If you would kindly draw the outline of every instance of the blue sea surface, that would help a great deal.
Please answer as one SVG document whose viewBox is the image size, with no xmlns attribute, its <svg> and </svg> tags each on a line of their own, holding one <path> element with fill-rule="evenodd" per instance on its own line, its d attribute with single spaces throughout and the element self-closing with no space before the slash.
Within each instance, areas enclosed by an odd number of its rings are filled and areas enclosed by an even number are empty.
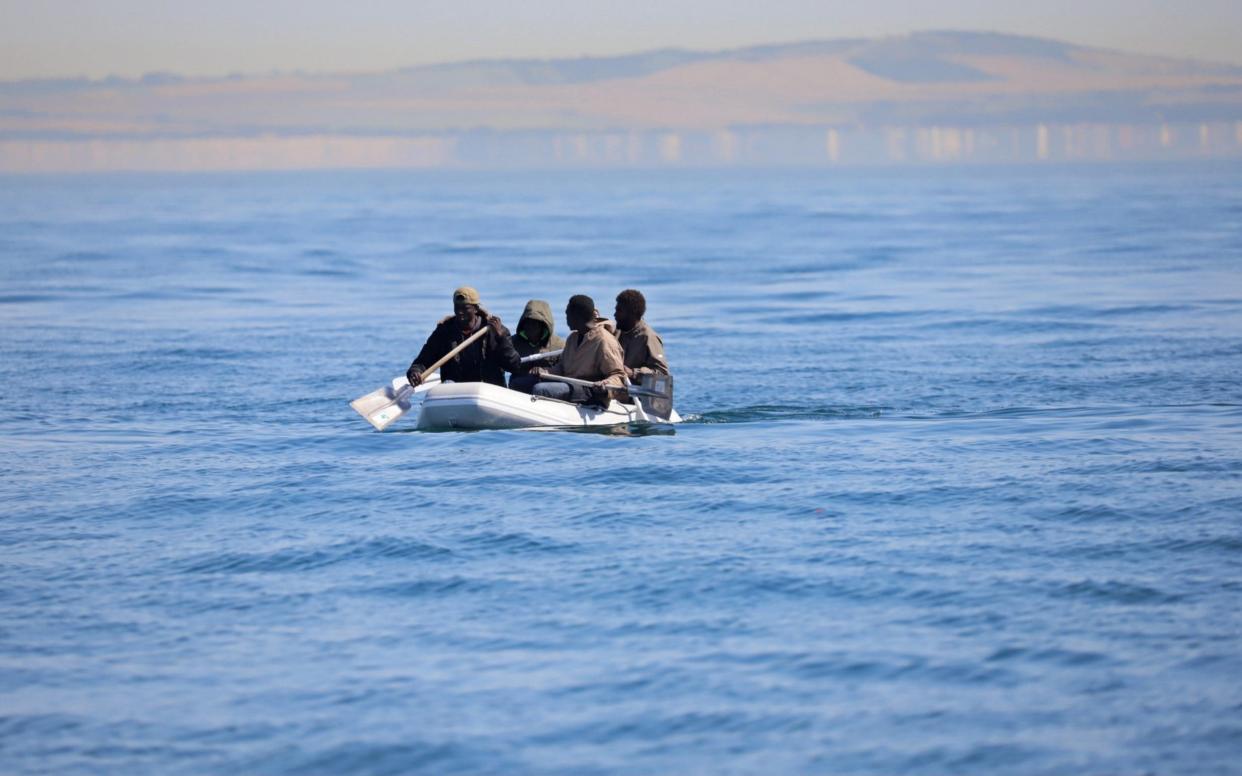
<svg viewBox="0 0 1242 776">
<path fill-rule="evenodd" d="M 0 178 L 0 772 L 8 774 L 1240 774 L 1242 759 L 1242 166 L 1176 166 L 800 172 L 235 174 Z M 591 294 L 605 313 L 621 288 L 641 288 L 674 368 L 681 424 L 651 433 L 416 433 L 411 417 L 377 434 L 347 404 L 401 374 L 464 283 L 512 327 L 526 299 Z"/>
</svg>

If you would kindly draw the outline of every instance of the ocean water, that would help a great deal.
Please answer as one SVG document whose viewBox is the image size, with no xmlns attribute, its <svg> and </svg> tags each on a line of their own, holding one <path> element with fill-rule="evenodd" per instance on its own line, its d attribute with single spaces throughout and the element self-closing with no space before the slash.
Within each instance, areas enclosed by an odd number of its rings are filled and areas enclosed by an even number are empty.
<svg viewBox="0 0 1242 776">
<path fill-rule="evenodd" d="M 1227 774 L 1242 769 L 1242 166 L 1201 166 L 843 172 L 476 174 L 380 173 L 2 178 L 0 192 L 0 772 L 63 774 Z M 512 326 L 526 299 L 591 294 L 605 312 L 623 287 L 642 289 L 677 376 L 677 407 L 689 422 L 654 433 L 417 433 L 409 420 L 380 435 L 353 413 L 347 402 L 401 374 L 462 283 Z"/>
</svg>

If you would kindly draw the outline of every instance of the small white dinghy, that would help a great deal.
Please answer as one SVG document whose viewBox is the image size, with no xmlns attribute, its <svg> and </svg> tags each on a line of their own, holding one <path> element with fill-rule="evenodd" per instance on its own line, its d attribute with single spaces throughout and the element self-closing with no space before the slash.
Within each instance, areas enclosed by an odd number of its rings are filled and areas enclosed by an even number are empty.
<svg viewBox="0 0 1242 776">
<path fill-rule="evenodd" d="M 485 332 L 481 329 L 421 374 L 421 384 L 415 389 L 404 374 L 393 379 L 391 383 L 350 402 L 351 407 L 378 431 L 383 431 L 415 406 L 415 396 L 423 395 L 417 427 L 422 431 L 539 428 L 564 428 L 629 424 L 659 424 L 680 423 L 682 419 L 673 408 L 673 379 L 671 375 L 645 374 L 641 385 L 615 389 L 629 392 L 635 404 L 624 404 L 613 399 L 606 408 L 593 407 L 524 393 L 481 382 L 441 383 L 433 372 Z M 545 375 L 546 379 L 589 387 L 594 383 L 569 377 Z M 526 363 L 557 355 L 557 351 L 523 358 Z"/>
<path fill-rule="evenodd" d="M 427 390 L 423 398 L 417 426 L 422 431 L 505 429 L 548 427 L 604 426 L 635 423 L 680 423 L 681 417 L 670 406 L 668 417 L 654 416 L 637 404 L 629 405 L 612 400 L 606 408 L 593 407 L 545 397 L 535 396 L 486 383 L 442 383 Z"/>
</svg>

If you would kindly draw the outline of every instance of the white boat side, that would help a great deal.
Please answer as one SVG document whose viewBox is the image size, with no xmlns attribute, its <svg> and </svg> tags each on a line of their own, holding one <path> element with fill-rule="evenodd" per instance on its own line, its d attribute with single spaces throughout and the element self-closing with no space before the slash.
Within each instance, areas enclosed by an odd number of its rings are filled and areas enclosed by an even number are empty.
<svg viewBox="0 0 1242 776">
<path fill-rule="evenodd" d="M 641 422 L 635 407 L 612 401 L 606 409 L 595 408 L 555 399 L 530 395 L 486 383 L 473 382 L 469 383 L 444 383 L 428 390 L 424 396 L 418 420 L 418 429 L 427 431 L 505 429 L 548 427 L 602 426 Z M 680 423 L 681 419 L 674 409 L 669 419 L 652 419 L 664 423 Z"/>
</svg>

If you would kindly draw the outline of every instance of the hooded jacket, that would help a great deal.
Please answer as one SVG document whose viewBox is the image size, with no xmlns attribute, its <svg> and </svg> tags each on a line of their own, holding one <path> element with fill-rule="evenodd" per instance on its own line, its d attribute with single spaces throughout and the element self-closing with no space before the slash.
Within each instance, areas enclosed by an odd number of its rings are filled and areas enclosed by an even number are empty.
<svg viewBox="0 0 1242 776">
<path fill-rule="evenodd" d="M 502 325 L 500 334 L 490 331 L 442 366 L 439 371 L 442 381 L 467 382 L 485 382 L 504 387 L 504 372 L 519 369 L 519 358 L 509 332 Z M 434 363 L 475 332 L 481 327 L 489 326 L 490 316 L 480 308 L 479 315 L 479 326 L 464 334 L 453 315 L 440 320 L 411 366 L 411 370 L 417 365 L 422 370 Z"/>
<path fill-rule="evenodd" d="M 542 300 L 529 300 L 517 325 L 512 340 L 515 349 L 520 358 L 540 353 L 563 349 L 565 340 L 555 334 L 555 323 L 549 303 Z M 528 320 L 538 321 L 544 325 L 544 336 L 539 342 L 528 341 L 522 332 Z M 516 374 L 527 374 L 532 367 L 540 366 L 546 367 L 556 362 L 554 358 L 539 362 L 522 365 L 512 372 Z"/>
</svg>

